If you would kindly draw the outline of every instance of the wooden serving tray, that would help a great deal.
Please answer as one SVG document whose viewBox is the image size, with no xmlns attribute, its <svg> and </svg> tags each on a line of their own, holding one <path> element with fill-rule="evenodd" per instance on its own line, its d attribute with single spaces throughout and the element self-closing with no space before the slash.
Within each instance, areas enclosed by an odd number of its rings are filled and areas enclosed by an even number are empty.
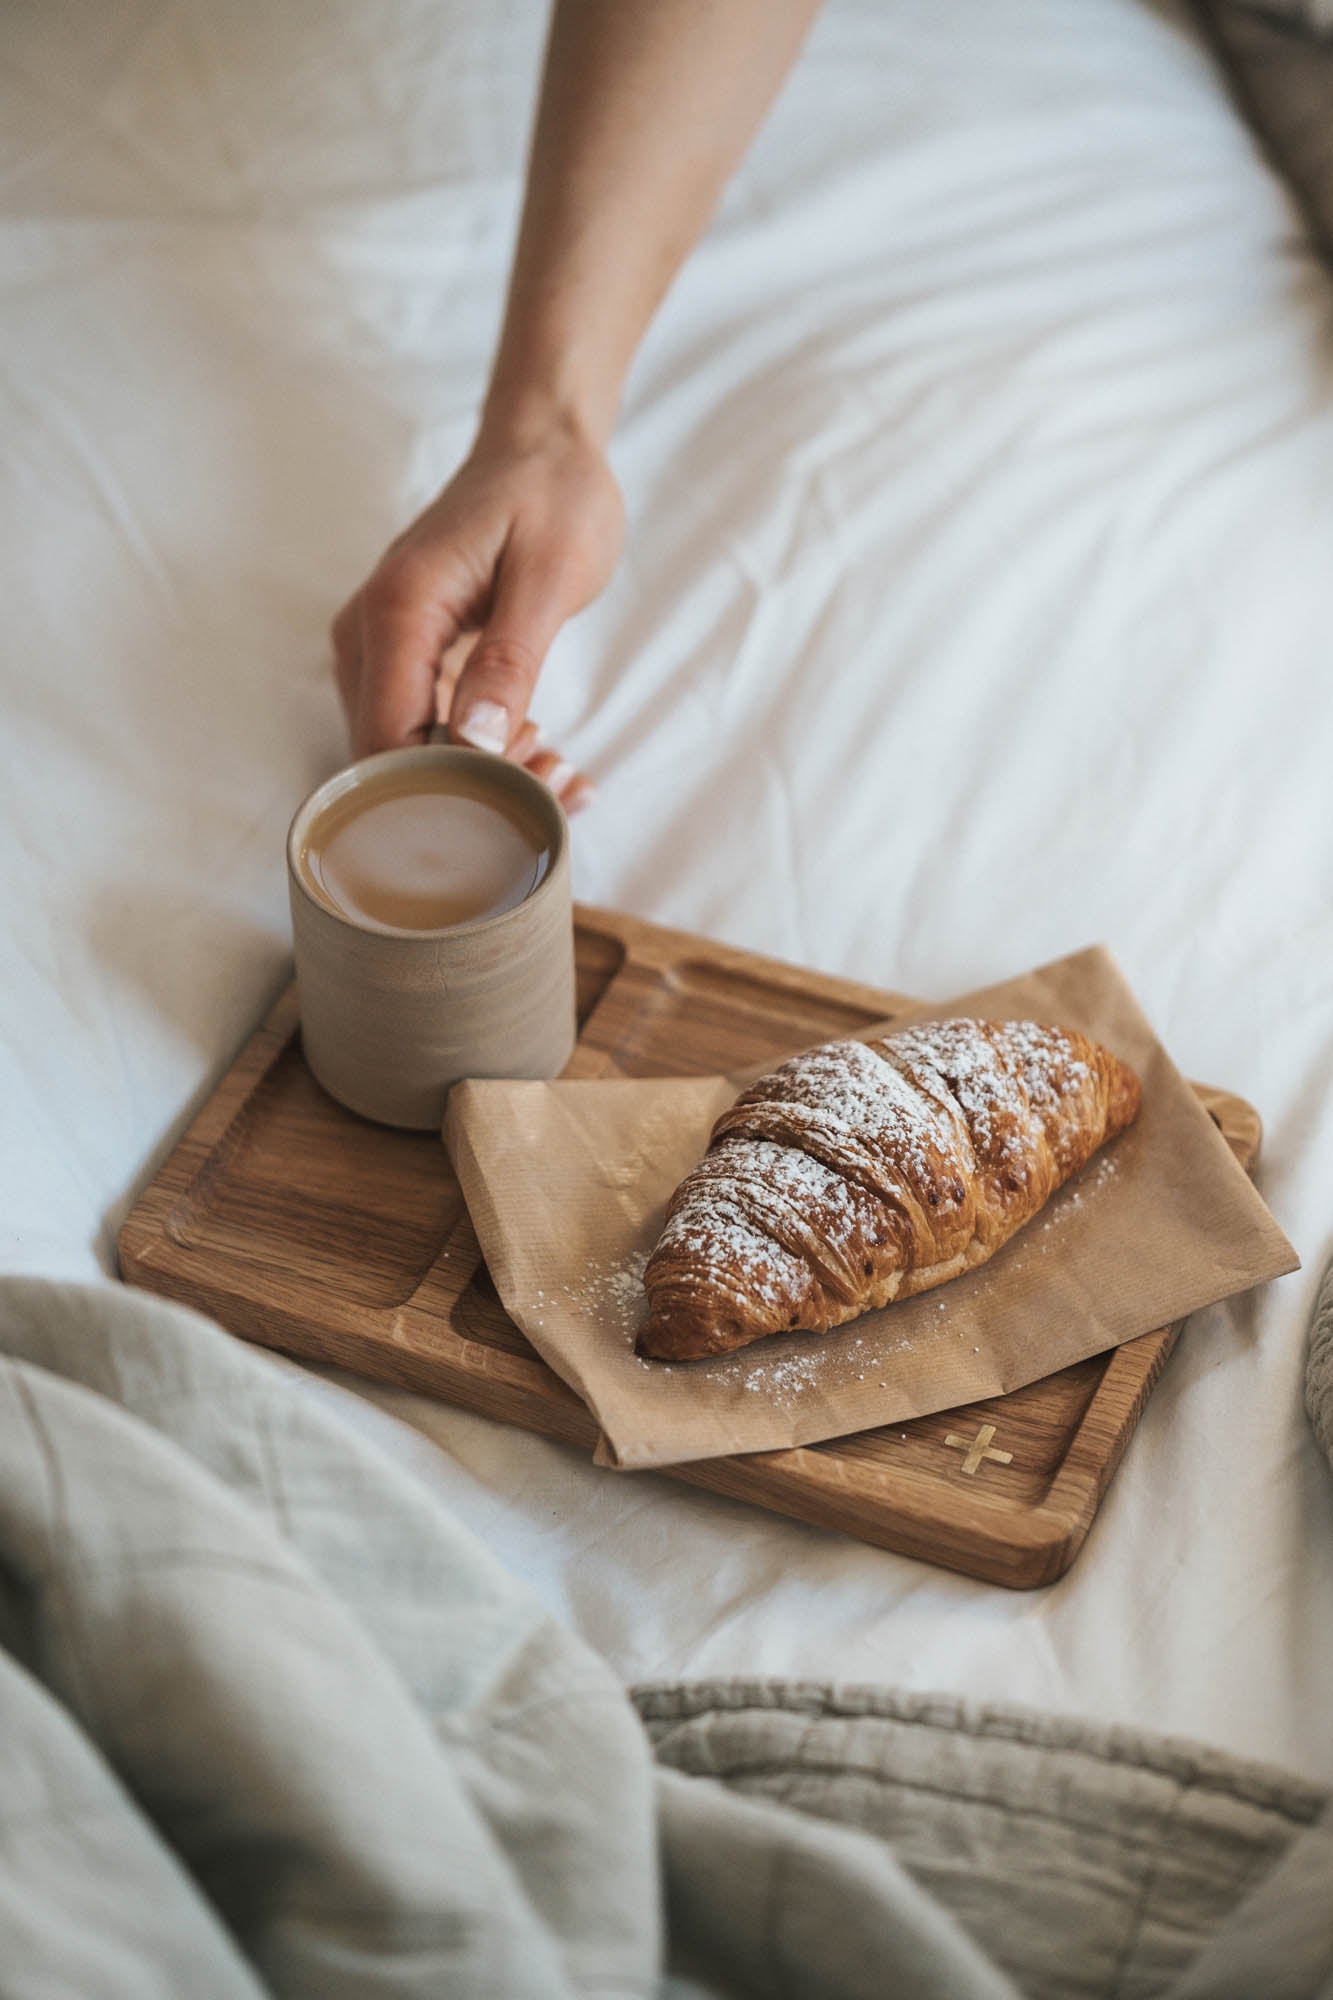
<svg viewBox="0 0 1333 2000">
<path fill-rule="evenodd" d="M 542 1362 L 503 1310 L 486 1274 L 456 1181 L 438 1138 L 373 1125 L 342 1109 L 315 1084 L 301 1057 L 296 989 L 289 990 L 260 1026 L 127 1218 L 118 1242 L 125 1280 L 206 1310 L 236 1334 L 292 1354 L 426 1392 L 592 1453 L 598 1428 L 581 1400 Z M 820 1445 L 681 1466 L 670 1476 L 997 1583 L 1021 1589 L 1054 1581 L 1073 1561 L 1180 1328 L 1173 1325 L 1002 1397 Z M 727 1073 L 888 1017 L 906 1000 L 606 911 L 581 908 L 576 919 L 581 1036 L 567 1075 L 589 1076 Z M 1261 1137 L 1258 1115 L 1237 1097 L 1195 1086 L 1244 1165 L 1253 1164 Z"/>
</svg>

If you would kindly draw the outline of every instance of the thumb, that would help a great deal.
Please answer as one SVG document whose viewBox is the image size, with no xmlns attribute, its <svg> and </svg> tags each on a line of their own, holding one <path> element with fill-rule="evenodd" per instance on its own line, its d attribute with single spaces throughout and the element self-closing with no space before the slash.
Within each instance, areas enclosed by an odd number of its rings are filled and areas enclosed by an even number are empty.
<svg viewBox="0 0 1333 2000">
<path fill-rule="evenodd" d="M 490 615 L 461 673 L 449 708 L 450 733 L 456 740 L 503 755 L 523 723 L 546 653 L 570 611 L 559 560 L 539 552 L 509 549 L 500 562 Z"/>
</svg>

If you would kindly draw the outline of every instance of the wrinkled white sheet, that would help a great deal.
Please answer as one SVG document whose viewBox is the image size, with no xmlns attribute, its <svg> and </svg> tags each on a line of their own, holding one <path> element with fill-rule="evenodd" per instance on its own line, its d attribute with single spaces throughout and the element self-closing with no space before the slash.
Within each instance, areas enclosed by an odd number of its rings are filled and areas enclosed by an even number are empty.
<svg viewBox="0 0 1333 2000">
<path fill-rule="evenodd" d="M 609 596 L 562 638 L 544 684 L 541 718 L 603 784 L 576 842 L 583 895 L 872 981 L 947 995 L 1097 938 L 1109 941 L 1182 1065 L 1252 1096 L 1269 1123 L 1264 1190 L 1307 1261 L 1302 1276 L 1191 1323 L 1076 1569 L 1047 1592 L 1016 1597 L 650 1478 L 616 1477 L 518 1432 L 404 1397 L 314 1389 L 385 1439 L 626 1676 L 774 1671 L 957 1690 L 1173 1730 L 1333 1776 L 1333 1729 L 1315 1671 L 1333 1648 L 1333 1494 L 1298 1403 L 1306 1318 L 1333 1232 L 1333 708 L 1327 690 L 1333 531 L 1333 288 L 1184 21 L 1134 0 L 833 0 L 785 97 L 644 348 L 614 452 L 632 517 L 629 553 Z M 323 636 L 329 612 L 466 443 L 499 306 L 542 19 L 536 5 L 151 0 L 13 0 L 0 16 L 0 564 L 5 815 L 0 942 L 0 1256 L 7 1267 L 80 1275 L 106 1264 L 125 1204 L 287 973 L 281 840 L 294 800 L 342 754 Z"/>
</svg>

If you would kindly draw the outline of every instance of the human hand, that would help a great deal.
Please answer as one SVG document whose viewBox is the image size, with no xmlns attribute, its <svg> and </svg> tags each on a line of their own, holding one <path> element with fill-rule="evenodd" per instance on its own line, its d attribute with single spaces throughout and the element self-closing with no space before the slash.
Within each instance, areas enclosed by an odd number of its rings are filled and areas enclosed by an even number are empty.
<svg viewBox="0 0 1333 2000">
<path fill-rule="evenodd" d="M 541 740 L 526 711 L 545 656 L 560 626 L 604 588 L 619 552 L 624 524 L 619 492 L 601 449 L 565 423 L 543 422 L 522 427 L 485 423 L 472 452 L 442 493 L 392 545 L 365 583 L 336 616 L 332 629 L 337 677 L 354 756 L 425 740 L 438 715 L 447 718 L 452 739 L 523 761 L 550 784 L 571 811 L 588 801 L 589 784 Z"/>
</svg>

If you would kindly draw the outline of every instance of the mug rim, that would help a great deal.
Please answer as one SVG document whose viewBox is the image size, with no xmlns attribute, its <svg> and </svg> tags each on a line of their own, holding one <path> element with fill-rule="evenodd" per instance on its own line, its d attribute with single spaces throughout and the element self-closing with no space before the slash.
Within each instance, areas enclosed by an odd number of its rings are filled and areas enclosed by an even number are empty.
<svg viewBox="0 0 1333 2000">
<path fill-rule="evenodd" d="M 555 880 L 569 849 L 569 823 L 560 803 L 548 786 L 526 769 L 501 756 L 467 746 L 441 743 L 407 745 L 376 753 L 350 763 L 317 784 L 298 805 L 289 825 L 286 842 L 287 876 L 309 906 L 331 921 L 363 936 L 437 944 L 444 939 L 474 935 L 512 921 L 540 899 Z M 319 897 L 304 876 L 297 857 L 298 843 L 318 811 L 360 786 L 380 770 L 404 768 L 420 760 L 441 767 L 469 765 L 484 772 L 504 771 L 503 783 L 525 795 L 553 832 L 550 863 L 544 876 L 519 902 L 491 915 L 428 930 L 364 922 Z"/>
</svg>

